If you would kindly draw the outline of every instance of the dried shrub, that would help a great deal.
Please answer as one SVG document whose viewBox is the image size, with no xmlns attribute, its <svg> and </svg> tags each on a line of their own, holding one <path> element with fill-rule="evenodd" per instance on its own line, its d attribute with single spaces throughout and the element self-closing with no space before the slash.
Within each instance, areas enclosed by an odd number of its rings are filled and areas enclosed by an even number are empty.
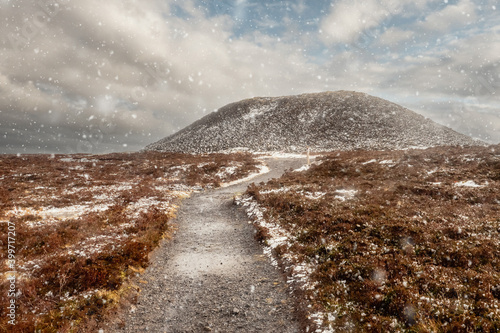
<svg viewBox="0 0 500 333">
<path fill-rule="evenodd" d="M 173 188 L 202 187 L 216 187 L 222 182 L 246 176 L 257 169 L 257 163 L 250 154 L 226 154 L 193 155 L 145 152 L 145 153 L 95 155 L 80 154 L 72 155 L 4 155 L 0 157 L 0 173 L 3 177 L 0 192 L 0 216 L 16 225 L 17 262 L 19 277 L 17 287 L 22 292 L 17 299 L 19 320 L 14 329 L 7 324 L 6 311 L 8 284 L 4 278 L 0 283 L 0 331 L 21 332 L 61 332 L 94 331 L 108 321 L 123 294 L 129 290 L 130 278 L 148 266 L 149 255 L 162 239 L 169 237 L 172 230 L 173 210 L 165 209 L 178 203 L 178 194 L 174 195 Z M 8 225 L 0 222 L 0 260 L 5 263 Z M 45 217 L 42 211 L 48 208 L 62 211 L 61 216 Z M 221 178 L 226 167 L 234 167 L 234 172 Z M 73 216 L 72 210 L 87 209 L 86 213 Z M 2 264 L 1 273 L 5 272 L 6 266 Z"/>
<path fill-rule="evenodd" d="M 280 246 L 276 253 L 298 263 L 312 264 L 314 268 L 309 277 L 315 288 L 305 292 L 313 310 L 335 313 L 335 319 L 325 318 L 325 323 L 340 331 L 379 332 L 409 331 L 414 332 L 491 332 L 500 330 L 500 237 L 499 182 L 498 178 L 500 146 L 485 147 L 443 147 L 424 150 L 335 152 L 322 158 L 321 164 L 312 166 L 308 171 L 287 173 L 279 179 L 250 187 L 247 192 L 265 209 L 265 217 L 293 236 L 286 246 Z M 352 198 L 341 191 L 356 190 Z M 323 193 L 317 197 L 306 196 L 316 192 Z"/>
</svg>

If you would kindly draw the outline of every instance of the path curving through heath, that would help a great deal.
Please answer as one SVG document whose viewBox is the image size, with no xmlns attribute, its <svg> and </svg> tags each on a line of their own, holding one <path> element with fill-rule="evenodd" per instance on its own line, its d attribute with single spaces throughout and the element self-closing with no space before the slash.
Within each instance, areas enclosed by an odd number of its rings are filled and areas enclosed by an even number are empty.
<svg viewBox="0 0 500 333">
<path fill-rule="evenodd" d="M 150 266 L 141 278 L 146 281 L 138 298 L 138 303 L 134 305 L 124 319 L 126 327 L 115 330 L 118 332 L 278 332 L 283 333 L 300 332 L 300 327 L 295 315 L 295 302 L 286 286 L 284 278 L 263 253 L 261 246 L 254 240 L 255 230 L 242 210 L 233 205 L 234 194 L 244 192 L 250 183 L 263 181 L 280 176 L 287 169 L 300 167 L 305 161 L 301 159 L 269 159 L 265 161 L 271 170 L 270 172 L 239 184 L 223 188 L 197 193 L 183 202 L 176 220 L 178 229 L 173 239 L 169 242 L 162 243 L 155 253 Z"/>
</svg>

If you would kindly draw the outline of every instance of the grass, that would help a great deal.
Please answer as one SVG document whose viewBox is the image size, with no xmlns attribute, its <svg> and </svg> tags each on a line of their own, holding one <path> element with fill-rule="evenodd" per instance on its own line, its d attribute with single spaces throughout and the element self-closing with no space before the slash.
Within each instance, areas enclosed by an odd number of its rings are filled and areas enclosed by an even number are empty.
<svg viewBox="0 0 500 333">
<path fill-rule="evenodd" d="M 92 332 L 109 320 L 123 298 L 141 288 L 133 284 L 133 279 L 148 266 L 148 256 L 162 239 L 169 238 L 176 227 L 172 222 L 178 203 L 194 190 L 211 187 L 243 177 L 257 170 L 255 161 L 249 154 L 222 154 L 198 155 L 149 153 L 94 155 L 5 155 L 0 157 L 0 260 L 0 331 L 19 332 Z M 9 288 L 8 245 L 8 227 L 15 228 L 16 310 L 16 326 L 8 324 L 7 307 L 12 297 L 8 297 Z"/>
<path fill-rule="evenodd" d="M 252 186 L 241 200 L 259 228 L 257 235 L 280 260 L 290 276 L 289 281 L 303 294 L 308 305 L 311 324 L 321 331 L 388 332 L 500 332 L 500 164 L 500 146 L 473 148 L 458 148 L 450 147 L 388 152 L 337 152 L 324 156 L 320 163 L 303 172 L 289 172 L 278 179 Z"/>
</svg>

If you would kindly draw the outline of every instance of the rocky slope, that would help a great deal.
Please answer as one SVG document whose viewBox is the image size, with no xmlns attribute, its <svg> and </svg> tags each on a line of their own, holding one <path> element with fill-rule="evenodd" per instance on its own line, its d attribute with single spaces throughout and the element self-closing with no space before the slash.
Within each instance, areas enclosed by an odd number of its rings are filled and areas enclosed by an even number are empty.
<svg viewBox="0 0 500 333">
<path fill-rule="evenodd" d="M 316 151 L 366 149 L 398 149 L 412 147 L 424 147 L 446 145 L 475 145 L 479 143 L 471 138 L 440 125 L 412 111 L 383 99 L 362 93 L 347 91 L 338 91 L 294 96 L 258 98 L 249 99 L 227 105 L 197 121 L 179 132 L 147 146 L 146 150 L 201 153 L 229 150 L 237 148 L 244 148 L 254 151 L 303 151 L 308 147 Z"/>
</svg>

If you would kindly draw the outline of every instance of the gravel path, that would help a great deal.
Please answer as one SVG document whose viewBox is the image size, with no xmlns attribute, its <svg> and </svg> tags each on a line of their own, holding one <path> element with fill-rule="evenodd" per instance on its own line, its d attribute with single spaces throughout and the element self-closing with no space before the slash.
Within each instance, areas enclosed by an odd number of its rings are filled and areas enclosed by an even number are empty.
<svg viewBox="0 0 500 333">
<path fill-rule="evenodd" d="M 255 230 L 243 212 L 232 204 L 234 194 L 244 192 L 251 182 L 259 182 L 280 176 L 286 169 L 300 167 L 305 161 L 301 159 L 266 159 L 270 172 L 237 185 L 198 193 L 183 202 L 177 217 L 178 230 L 173 240 L 162 244 L 153 256 L 151 264 L 141 278 L 148 283 L 143 285 L 138 301 L 124 318 L 125 328 L 116 330 L 116 332 L 226 332 L 300 332 L 300 326 L 296 318 L 295 301 L 288 291 L 284 278 L 263 254 L 262 249 L 253 237 Z"/>
</svg>

